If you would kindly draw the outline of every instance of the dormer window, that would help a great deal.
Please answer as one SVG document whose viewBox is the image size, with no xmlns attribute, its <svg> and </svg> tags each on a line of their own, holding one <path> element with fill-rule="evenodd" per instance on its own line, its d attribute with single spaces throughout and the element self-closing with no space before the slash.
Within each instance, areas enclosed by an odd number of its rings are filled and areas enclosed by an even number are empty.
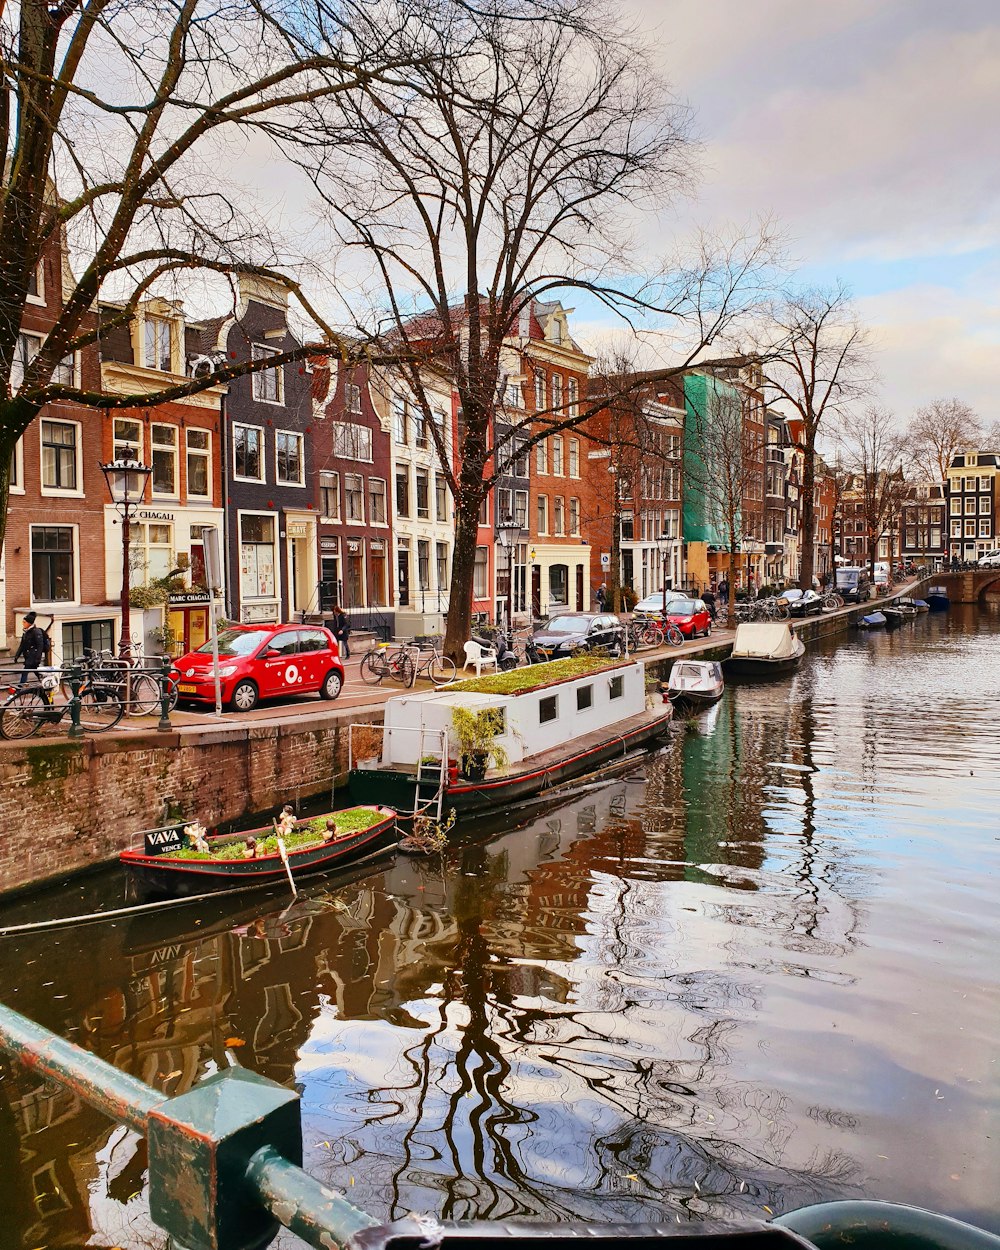
<svg viewBox="0 0 1000 1250">
<path fill-rule="evenodd" d="M 45 304 L 42 262 L 39 262 L 29 275 L 26 296 L 28 302 L 35 304 Z"/>
<path fill-rule="evenodd" d="M 171 371 L 171 344 L 170 323 L 163 318 L 149 316 L 145 317 L 143 365 L 147 368 L 167 372 Z"/>
</svg>

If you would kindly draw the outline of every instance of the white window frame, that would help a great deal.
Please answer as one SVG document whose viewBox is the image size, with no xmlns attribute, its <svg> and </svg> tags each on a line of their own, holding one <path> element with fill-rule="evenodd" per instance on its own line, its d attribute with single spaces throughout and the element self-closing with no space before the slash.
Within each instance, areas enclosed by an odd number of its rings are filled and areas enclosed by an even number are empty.
<svg viewBox="0 0 1000 1250">
<path fill-rule="evenodd" d="M 487 546 L 477 545 L 474 558 L 474 575 L 473 598 L 479 600 L 486 599 L 490 595 L 489 582 L 489 558 Z M 480 570 L 482 570 L 482 576 L 480 582 Z"/>
<path fill-rule="evenodd" d="M 179 454 L 179 426 L 167 421 L 152 421 L 150 425 L 149 437 L 150 441 L 150 463 L 153 463 L 156 453 L 172 452 L 173 461 L 173 490 L 159 491 L 155 488 L 155 476 L 150 474 L 150 490 L 152 498 L 169 499 L 180 499 Z M 156 427 L 173 429 L 174 435 L 174 440 L 171 447 L 163 443 L 156 443 L 153 432 Z"/>
<path fill-rule="evenodd" d="M 976 512 L 976 500 L 975 496 L 966 496 L 964 503 L 964 515 L 974 515 Z"/>
<path fill-rule="evenodd" d="M 373 463 L 373 433 L 371 427 L 349 422 L 333 422 L 331 429 L 333 445 L 333 455 L 339 459 L 355 461 L 361 463 Z M 367 454 L 362 455 L 362 442 L 366 443 Z"/>
<path fill-rule="evenodd" d="M 366 522 L 366 486 L 364 474 L 359 473 L 344 473 L 343 478 L 343 507 L 344 523 L 351 525 L 359 525 L 364 526 Z M 349 479 L 354 479 L 358 484 L 356 493 L 360 500 L 360 516 L 352 516 L 348 503 L 351 492 L 349 485 Z"/>
<path fill-rule="evenodd" d="M 568 441 L 568 476 L 574 479 L 580 479 L 580 440 L 571 436 Z"/>
<path fill-rule="evenodd" d="M 580 532 L 580 501 L 579 497 L 570 497 L 569 502 L 568 520 L 569 524 L 569 532 L 570 536 L 579 536 Z"/>
<path fill-rule="evenodd" d="M 962 522 L 960 518 L 956 518 L 951 521 L 951 538 L 962 538 Z"/>
<path fill-rule="evenodd" d="M 986 538 L 991 536 L 990 530 L 991 526 L 989 517 L 981 517 L 979 520 L 979 532 L 978 536 L 981 538 Z"/>
<path fill-rule="evenodd" d="M 534 383 L 534 397 L 536 410 L 541 411 L 546 409 L 546 385 L 544 373 L 540 370 L 535 372 Z"/>
<path fill-rule="evenodd" d="M 39 455 L 39 480 L 41 495 L 48 497 L 83 498 L 85 494 L 84 487 L 84 472 L 81 422 L 51 417 L 44 417 L 38 421 Z M 44 486 L 43 432 L 45 425 L 54 425 L 71 426 L 75 428 L 74 462 L 76 486 L 71 488 Z"/>
<path fill-rule="evenodd" d="M 555 536 L 560 537 L 566 536 L 566 511 L 565 498 L 561 495 L 553 497 L 553 532 Z"/>
<path fill-rule="evenodd" d="M 144 316 L 141 331 L 141 336 L 142 367 L 158 372 L 172 372 L 173 360 L 173 345 L 174 325 L 168 317 L 151 313 Z M 159 363 L 152 364 L 148 363 L 148 330 L 151 326 L 166 327 L 168 362 L 166 369 Z M 158 362 L 161 358 L 159 352 L 162 345 L 158 343 L 156 357 Z"/>
<path fill-rule="evenodd" d="M 286 487 L 305 488 L 304 437 L 300 432 L 277 429 L 274 432 L 275 484 Z M 299 450 L 298 459 L 300 474 L 300 478 L 297 480 L 281 477 L 279 473 L 279 438 L 293 439 L 297 441 Z"/>
<path fill-rule="evenodd" d="M 539 475 L 548 475 L 548 455 L 547 440 L 543 438 L 536 444 L 535 451 L 535 461 L 536 473 Z"/>
<path fill-rule="evenodd" d="M 345 407 L 347 412 L 354 415 L 360 415 L 362 412 L 361 395 L 361 388 L 357 383 L 345 382 Z"/>
<path fill-rule="evenodd" d="M 278 366 L 272 369 L 262 369 L 251 374 L 251 395 L 254 402 L 263 403 L 273 406 L 284 406 L 283 367 Z M 280 355 L 278 350 L 256 342 L 251 344 L 251 360 L 256 361 Z M 273 376 L 276 397 L 272 398 L 260 392 L 268 380 L 268 373 Z"/>
<path fill-rule="evenodd" d="M 961 499 L 959 496 L 952 494 L 950 501 L 950 515 L 955 516 L 961 516 L 962 510 L 962 504 Z"/>
<path fill-rule="evenodd" d="M 281 566 L 278 525 L 278 514 L 272 510 L 249 509 L 237 511 L 237 543 L 239 563 L 237 572 L 240 602 L 265 602 L 277 601 L 280 605 L 282 589 Z M 242 522 L 245 517 L 269 517 L 272 523 L 272 542 L 268 544 L 252 544 L 257 547 L 270 545 L 273 555 L 272 575 L 273 579 L 273 590 L 269 593 L 246 594 L 244 589 L 243 572 L 243 547 Z"/>
<path fill-rule="evenodd" d="M 266 482 L 266 448 L 265 431 L 263 427 L 257 425 L 234 422 L 232 426 L 232 434 L 233 476 L 234 480 L 248 482 Z M 249 431 L 256 434 L 259 442 L 258 453 L 259 476 L 255 477 L 237 473 L 236 468 L 236 441 L 237 431 Z"/>
<path fill-rule="evenodd" d="M 991 501 L 990 497 L 981 495 L 979 498 L 978 510 L 980 514 L 989 514 L 991 511 Z"/>
<path fill-rule="evenodd" d="M 320 510 L 320 515 L 323 519 L 340 521 L 342 516 L 342 508 L 340 486 L 340 473 L 333 471 L 324 470 L 319 472 Z M 326 512 L 324 506 L 324 492 L 332 491 L 335 502 L 335 512 Z"/>
<path fill-rule="evenodd" d="M 551 471 L 553 476 L 564 476 L 564 441 L 562 435 L 554 435 L 551 440 L 552 444 L 551 455 Z"/>
<path fill-rule="evenodd" d="M 23 435 L 16 443 L 11 459 L 11 480 L 8 493 L 21 495 L 25 494 L 23 447 Z"/>
<path fill-rule="evenodd" d="M 567 378 L 567 390 L 568 416 L 576 418 L 579 414 L 579 385 L 578 380 L 574 377 Z"/>
<path fill-rule="evenodd" d="M 200 427 L 192 426 L 185 430 L 185 477 L 186 497 L 197 499 L 211 499 L 213 483 L 212 478 L 212 431 Z M 192 490 L 190 468 L 192 456 L 205 461 L 206 465 L 206 480 L 207 488 L 206 493 L 200 494 Z M 207 437 L 207 448 L 192 448 L 190 444 L 190 438 L 192 434 L 199 434 Z"/>
<path fill-rule="evenodd" d="M 19 334 L 10 370 L 10 382 L 11 392 L 15 393 L 22 385 L 27 367 L 41 349 L 43 338 L 40 334 L 22 330 Z M 34 348 L 30 346 L 29 340 L 34 340 Z"/>
<path fill-rule="evenodd" d="M 979 484 L 978 489 L 981 491 L 988 491 L 990 488 L 990 477 L 985 475 L 981 475 L 978 480 Z"/>
<path fill-rule="evenodd" d="M 32 294 L 30 291 L 26 292 L 25 299 L 26 303 L 38 306 L 44 306 L 46 302 L 45 291 L 44 268 L 44 262 L 40 259 L 35 267 L 34 271 L 36 282 L 37 294 Z"/>
<path fill-rule="evenodd" d="M 371 526 L 388 526 L 388 517 L 389 505 L 387 485 L 386 480 L 379 477 L 372 476 L 367 479 L 369 522 Z M 376 510 L 373 505 L 373 489 L 376 485 L 381 486 L 382 520 L 377 519 L 375 514 Z"/>
<path fill-rule="evenodd" d="M 536 512 L 537 532 L 541 535 L 546 535 L 550 532 L 548 528 L 549 522 L 548 495 L 540 494 L 536 496 Z"/>
</svg>

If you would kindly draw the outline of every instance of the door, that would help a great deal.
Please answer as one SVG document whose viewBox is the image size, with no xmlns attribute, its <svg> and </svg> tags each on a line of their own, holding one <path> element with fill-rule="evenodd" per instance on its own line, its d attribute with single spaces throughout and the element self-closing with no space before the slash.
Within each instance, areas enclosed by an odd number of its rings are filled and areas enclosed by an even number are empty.
<svg viewBox="0 0 1000 1250">
<path fill-rule="evenodd" d="M 324 676 L 330 666 L 329 639 L 324 631 L 317 629 L 305 629 L 298 632 L 298 646 L 297 657 L 299 672 L 297 687 L 300 691 L 317 691 Z"/>
<path fill-rule="evenodd" d="M 287 630 L 275 635 L 255 664 L 260 694 L 262 698 L 278 696 L 295 689 L 299 683 L 300 671 L 297 652 L 298 648 L 299 631 Z"/>
<path fill-rule="evenodd" d="M 584 594 L 584 569 L 582 565 L 578 565 L 576 569 L 576 610 L 581 611 L 585 610 Z"/>
<path fill-rule="evenodd" d="M 537 565 L 533 565 L 531 572 L 531 608 L 533 617 L 537 618 L 541 616 L 541 568 Z"/>
<path fill-rule="evenodd" d="M 631 549 L 626 549 L 621 552 L 622 558 L 622 585 L 629 588 L 634 588 L 634 551 Z"/>
<path fill-rule="evenodd" d="M 409 549 L 401 547 L 397 551 L 398 571 L 398 602 L 400 607 L 409 606 L 410 599 L 409 595 L 410 559 Z"/>
<path fill-rule="evenodd" d="M 321 562 L 320 607 L 322 612 L 329 612 L 335 604 L 341 604 L 341 593 L 339 567 L 339 556 L 322 555 Z"/>
</svg>

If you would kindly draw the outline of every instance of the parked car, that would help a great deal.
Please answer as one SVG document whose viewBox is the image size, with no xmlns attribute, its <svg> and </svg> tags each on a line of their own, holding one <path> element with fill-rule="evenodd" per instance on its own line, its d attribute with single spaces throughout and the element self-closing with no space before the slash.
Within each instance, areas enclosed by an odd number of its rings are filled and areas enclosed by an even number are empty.
<svg viewBox="0 0 1000 1250">
<path fill-rule="evenodd" d="M 608 613 L 563 613 L 550 619 L 548 623 L 534 632 L 532 642 L 541 660 L 564 658 L 575 653 L 601 647 L 614 651 L 622 649 L 624 644 L 624 630 L 621 622 L 616 615 Z"/>
<path fill-rule="evenodd" d="M 778 597 L 779 603 L 784 602 L 788 607 L 790 616 L 804 616 L 820 613 L 822 606 L 822 597 L 812 590 L 805 591 L 791 586 Z"/>
<path fill-rule="evenodd" d="M 664 596 L 662 591 L 649 595 L 637 602 L 633 610 L 633 616 L 650 619 L 651 618 L 659 619 L 663 614 Z M 682 599 L 686 597 L 680 592 L 673 590 L 667 590 L 666 599 L 668 606 L 672 599 Z"/>
<path fill-rule="evenodd" d="M 321 626 L 289 625 L 256 626 L 236 625 L 224 629 L 218 636 L 220 686 L 223 703 L 238 711 L 249 711 L 263 698 L 318 692 L 325 699 L 337 699 L 344 681 L 344 671 L 337 642 L 330 631 Z M 212 645 L 207 642 L 176 661 L 172 670 L 180 700 L 215 703 Z"/>
<path fill-rule="evenodd" d="M 992 567 L 1000 567 L 1000 550 L 995 550 L 984 554 L 978 561 L 979 567 L 991 568 Z"/>
<path fill-rule="evenodd" d="M 702 599 L 677 598 L 668 601 L 665 620 L 676 625 L 685 637 L 692 638 L 700 634 L 707 636 L 711 633 L 711 616 L 707 606 Z"/>
<path fill-rule="evenodd" d="M 836 570 L 836 592 L 847 602 L 865 602 L 871 597 L 871 585 L 867 569 L 859 567 L 841 567 Z"/>
</svg>

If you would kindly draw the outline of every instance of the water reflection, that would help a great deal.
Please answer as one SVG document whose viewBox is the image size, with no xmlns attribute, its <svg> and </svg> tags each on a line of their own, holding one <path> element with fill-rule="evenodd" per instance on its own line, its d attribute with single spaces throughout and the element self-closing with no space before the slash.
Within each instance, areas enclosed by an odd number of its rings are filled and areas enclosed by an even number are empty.
<svg viewBox="0 0 1000 1250">
<path fill-rule="evenodd" d="M 889 636 L 824 647 L 787 683 L 737 688 L 635 775 L 586 792 L 554 809 L 526 809 L 506 834 L 474 837 L 437 863 L 398 859 L 384 871 L 299 898 L 230 900 L 135 921 L 0 942 L 5 1001 L 169 1094 L 224 1064 L 227 1047 L 249 1066 L 303 1093 L 308 1168 L 381 1219 L 428 1208 L 447 1218 L 528 1216 L 625 1220 L 758 1214 L 822 1198 L 866 1193 L 934 1206 L 996 1226 L 990 1207 L 997 1156 L 987 1121 L 998 1105 L 994 1056 L 997 915 L 987 876 L 997 859 L 993 809 L 1000 766 L 990 707 L 999 693 L 995 623 L 956 613 Z M 161 1244 L 146 1215 L 143 1143 L 20 1070 L 0 1075 L 0 1139 L 9 1163 L 0 1180 L 3 1245 Z M 963 736 L 942 741 L 940 706 Z M 972 665 L 980 685 L 961 693 Z"/>
</svg>

